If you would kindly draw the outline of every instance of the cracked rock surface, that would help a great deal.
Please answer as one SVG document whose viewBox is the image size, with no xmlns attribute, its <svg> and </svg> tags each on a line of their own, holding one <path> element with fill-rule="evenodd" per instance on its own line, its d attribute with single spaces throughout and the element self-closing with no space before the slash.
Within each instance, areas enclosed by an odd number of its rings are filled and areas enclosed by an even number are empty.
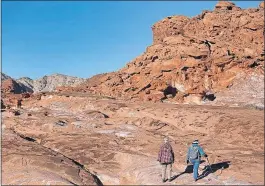
<svg viewBox="0 0 265 186">
<path fill-rule="evenodd" d="M 164 103 L 134 102 L 115 100 L 81 94 L 64 94 L 50 93 L 50 95 L 43 96 L 40 100 L 31 98 L 25 101 L 19 115 L 15 116 L 11 109 L 6 109 L 2 114 L 3 123 L 2 127 L 3 137 L 2 149 L 3 184 L 48 184 L 77 185 L 92 184 L 96 185 L 105 184 L 122 185 L 126 184 L 137 185 L 145 184 L 162 185 L 160 177 L 161 167 L 156 160 L 158 151 L 164 135 L 169 136 L 176 158 L 173 168 L 174 175 L 178 177 L 171 184 L 194 184 L 190 171 L 186 171 L 185 157 L 188 146 L 195 138 L 199 140 L 209 157 L 214 173 L 207 173 L 202 170 L 207 165 L 206 161 L 200 165 L 200 172 L 207 175 L 196 183 L 201 184 L 221 184 L 264 184 L 264 137 L 264 111 L 248 108 L 241 108 L 204 106 L 177 105 Z"/>
</svg>

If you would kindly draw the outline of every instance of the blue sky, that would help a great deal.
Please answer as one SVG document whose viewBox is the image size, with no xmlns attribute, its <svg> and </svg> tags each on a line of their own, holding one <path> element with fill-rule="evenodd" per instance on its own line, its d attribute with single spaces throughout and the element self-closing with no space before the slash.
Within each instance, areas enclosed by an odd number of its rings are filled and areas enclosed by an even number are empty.
<svg viewBox="0 0 265 186">
<path fill-rule="evenodd" d="M 96 2 L 84 1 L 75 2 L 71 1 L 45 2 L 41 1 L 29 2 L 9 2 L 2 2 L 2 71 L 12 77 L 17 78 L 26 76 L 35 79 L 49 74 L 58 73 L 86 78 L 99 73 L 114 71 L 122 68 L 125 64 L 145 51 L 146 47 L 152 44 L 152 36 L 151 25 L 167 16 L 174 15 L 179 15 L 194 16 L 201 13 L 202 10 L 212 10 L 217 1 L 177 1 L 173 2 L 153 1 L 115 1 Z M 242 8 L 257 7 L 260 1 L 235 1 L 236 5 Z"/>
</svg>

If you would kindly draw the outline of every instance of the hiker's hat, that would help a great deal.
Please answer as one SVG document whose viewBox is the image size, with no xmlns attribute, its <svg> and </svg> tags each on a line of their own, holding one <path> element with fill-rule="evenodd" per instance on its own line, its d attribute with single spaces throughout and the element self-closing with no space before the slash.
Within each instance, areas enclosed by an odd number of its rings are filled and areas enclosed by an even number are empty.
<svg viewBox="0 0 265 186">
<path fill-rule="evenodd" d="M 191 143 L 194 144 L 198 144 L 200 142 L 197 140 L 195 140 Z"/>
</svg>

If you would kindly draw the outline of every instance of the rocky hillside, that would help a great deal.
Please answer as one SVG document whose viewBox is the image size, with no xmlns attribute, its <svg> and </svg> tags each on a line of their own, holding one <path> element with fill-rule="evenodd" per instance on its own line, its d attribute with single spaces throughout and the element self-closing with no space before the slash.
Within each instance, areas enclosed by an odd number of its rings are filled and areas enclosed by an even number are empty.
<svg viewBox="0 0 265 186">
<path fill-rule="evenodd" d="M 27 92 L 32 92 L 32 89 L 26 85 L 22 84 L 23 83 L 18 82 L 10 77 L 3 73 L 1 73 L 2 84 L 1 88 L 1 92 L 4 93 L 8 93 L 19 94 Z"/>
<path fill-rule="evenodd" d="M 59 74 L 54 74 L 42 77 L 42 78 L 35 80 L 33 80 L 27 77 L 23 77 L 15 80 L 8 76 L 3 73 L 1 73 L 2 79 L 3 80 L 2 84 L 3 84 L 2 88 L 2 92 L 8 92 L 17 94 L 25 92 L 48 92 L 53 91 L 55 90 L 57 86 L 76 86 L 81 83 L 85 81 L 85 79 Z"/>
<path fill-rule="evenodd" d="M 48 92 L 53 91 L 55 90 L 57 86 L 75 86 L 85 81 L 85 79 L 80 78 L 76 77 L 68 76 L 61 74 L 53 74 L 51 75 L 42 77 L 42 78 L 35 80 L 25 77 L 18 79 L 17 81 L 31 88 L 35 92 Z"/>
<path fill-rule="evenodd" d="M 89 92 L 111 96 L 132 99 L 159 101 L 198 103 L 209 100 L 214 101 L 218 100 L 217 95 L 230 89 L 241 79 L 247 76 L 255 75 L 261 79 L 264 78 L 264 5 L 262 2 L 258 8 L 242 9 L 233 3 L 225 1 L 220 1 L 215 7 L 213 11 L 206 10 L 199 15 L 191 18 L 184 16 L 169 16 L 153 25 L 153 44 L 147 48 L 144 53 L 131 61 L 123 68 L 116 72 L 99 75 L 88 80 L 76 88 L 59 88 L 59 91 L 76 91 Z M 248 90 L 244 89 L 240 93 L 244 103 L 244 97 L 252 97 L 255 99 Z M 264 80 L 258 82 L 261 87 L 265 81 Z"/>
<path fill-rule="evenodd" d="M 7 79 L 11 79 L 12 78 L 7 75 L 1 72 L 1 79 L 2 81 Z"/>
<path fill-rule="evenodd" d="M 30 79 L 32 78 L 25 77 L 23 77 L 16 80 L 16 81 L 22 84 L 23 84 L 29 88 L 33 91 L 34 87 L 34 80 Z"/>
</svg>

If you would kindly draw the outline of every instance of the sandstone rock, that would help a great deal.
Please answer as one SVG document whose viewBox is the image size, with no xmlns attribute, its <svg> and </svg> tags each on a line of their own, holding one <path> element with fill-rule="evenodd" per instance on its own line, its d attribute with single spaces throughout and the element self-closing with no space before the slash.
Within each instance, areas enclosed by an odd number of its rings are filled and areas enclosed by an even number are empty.
<svg viewBox="0 0 265 186">
<path fill-rule="evenodd" d="M 184 102 L 188 103 L 201 104 L 202 98 L 202 96 L 198 94 L 192 94 L 184 98 Z"/>
<path fill-rule="evenodd" d="M 66 126 L 67 124 L 67 122 L 65 121 L 60 120 L 56 122 L 55 125 L 60 126 Z"/>
<path fill-rule="evenodd" d="M 9 93 L 18 94 L 26 92 L 30 92 L 32 91 L 22 84 L 20 84 L 14 80 L 10 78 L 3 80 L 2 83 L 1 91 L 5 94 L 5 93 Z"/>
<path fill-rule="evenodd" d="M 105 114 L 99 111 L 91 110 L 84 112 L 86 113 L 86 117 L 88 117 L 88 118 L 93 120 L 100 119 L 108 118 L 109 117 Z"/>
<path fill-rule="evenodd" d="M 8 129 L 4 133 L 2 139 L 2 146 L 3 150 L 2 159 L 3 176 L 2 183 L 5 185 L 13 184 L 16 185 L 43 185 L 41 184 L 50 185 L 101 185 L 98 182 L 98 178 L 83 168 L 75 161 L 61 154 L 44 147 L 36 143 L 30 138 L 22 135 L 20 136 L 13 132 Z"/>
<path fill-rule="evenodd" d="M 29 93 L 22 93 L 22 98 L 30 98 L 31 94 Z"/>
<path fill-rule="evenodd" d="M 157 102 L 161 102 L 162 100 L 165 96 L 163 92 L 155 92 L 157 93 L 153 93 L 147 96 L 146 95 L 146 100 L 149 101 Z"/>
<path fill-rule="evenodd" d="M 183 27 L 189 20 L 189 18 L 184 16 L 170 16 L 172 17 L 168 17 L 157 23 L 153 25 L 152 29 L 153 31 L 153 38 L 154 44 L 156 44 L 162 42 L 164 38 L 174 35 L 178 35 L 183 33 Z"/>
<path fill-rule="evenodd" d="M 239 7 L 235 6 L 235 4 L 231 2 L 227 1 L 220 0 L 215 7 L 215 10 L 233 10 L 238 9 L 236 10 L 240 9 Z"/>
<path fill-rule="evenodd" d="M 221 177 L 216 177 L 211 174 L 199 180 L 198 185 L 216 184 L 223 185 L 227 183 L 232 184 L 264 184 L 263 174 L 264 150 L 263 142 L 264 130 L 264 112 L 255 109 L 219 107 L 193 106 L 180 104 L 154 103 L 140 101 L 108 100 L 101 98 L 96 99 L 94 95 L 89 96 L 78 93 L 72 93 L 71 99 L 65 97 L 64 93 L 55 93 L 48 99 L 25 101 L 24 114 L 14 117 L 6 112 L 2 113 L 4 134 L 2 138 L 2 180 L 4 185 L 42 185 L 90 185 L 97 184 L 95 177 L 100 179 L 104 185 L 152 185 L 161 184 L 161 166 L 155 159 L 164 136 L 169 135 L 173 149 L 177 149 L 179 158 L 176 158 L 174 175 L 182 173 L 185 169 L 186 165 L 183 161 L 186 155 L 187 146 L 194 140 L 194 136 L 199 138 L 201 145 L 205 148 L 214 167 L 221 167 L 215 172 L 220 173 L 222 167 L 228 167 L 227 160 L 232 161 L 233 165 L 223 171 Z M 261 93 L 257 94 L 263 87 L 258 86 L 263 80 L 257 75 L 249 74 L 249 79 L 244 79 L 244 74 L 237 78 L 242 81 L 247 81 L 253 90 L 249 94 L 263 97 Z M 172 183 L 189 185 L 194 183 L 193 179 L 191 174 L 183 174 Z M 99 117 L 93 120 L 89 120 L 89 114 L 91 110 L 109 114 L 112 117 L 108 118 Z M 60 120 L 67 122 L 67 127 L 55 127 L 54 123 Z M 239 89 L 236 84 L 229 88 L 239 90 L 237 96 L 249 89 L 249 87 Z M 179 93 L 173 98 L 187 98 L 191 95 Z M 238 152 L 241 156 L 231 156 L 231 147 L 233 143 L 233 152 Z M 150 94 L 163 93 L 150 88 Z M 51 115 L 46 117 L 42 114 L 47 110 Z M 28 117 L 26 113 L 32 113 L 32 117 Z M 235 181 L 229 180 L 232 174 Z M 138 94 L 144 96 L 144 91 Z M 201 94 L 192 94 L 197 97 Z M 14 131 L 12 136 L 9 130 Z M 196 102 L 195 96 L 192 101 Z M 227 73 L 224 78 L 229 77 Z M 51 96 L 47 93 L 45 97 Z M 226 151 L 222 149 L 230 149 Z"/>
<path fill-rule="evenodd" d="M 123 68 L 116 72 L 97 75 L 89 79 L 85 82 L 70 89 L 65 87 L 65 91 L 76 92 L 90 92 L 94 94 L 100 94 L 125 99 L 134 99 L 154 101 L 166 99 L 163 94 L 169 85 L 177 89 L 176 100 L 181 103 L 185 100 L 198 103 L 200 102 L 200 96 L 182 97 L 189 94 L 196 95 L 203 95 L 205 91 L 209 90 L 215 93 L 225 91 L 226 87 L 233 83 L 233 80 L 237 74 L 242 72 L 255 73 L 257 76 L 264 77 L 264 51 L 264 12 L 262 8 L 241 9 L 231 2 L 225 1 L 219 1 L 216 6 L 214 11 L 203 11 L 200 15 L 190 18 L 183 16 L 170 16 L 154 24 L 152 28 L 153 34 L 153 41 L 152 45 L 147 47 L 145 52 L 131 61 Z"/>
</svg>

